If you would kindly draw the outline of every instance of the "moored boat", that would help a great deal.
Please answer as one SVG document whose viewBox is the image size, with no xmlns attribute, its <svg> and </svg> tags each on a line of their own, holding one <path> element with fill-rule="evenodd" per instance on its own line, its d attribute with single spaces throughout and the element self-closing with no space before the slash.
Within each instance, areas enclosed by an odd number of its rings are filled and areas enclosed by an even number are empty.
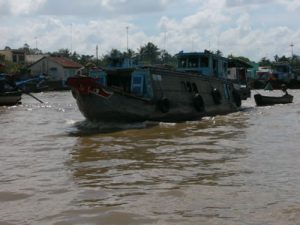
<svg viewBox="0 0 300 225">
<path fill-rule="evenodd" d="M 116 122 L 129 122 L 150 120 L 159 121 L 181 121 L 198 119 L 204 116 L 211 115 L 224 114 L 237 111 L 241 105 L 241 98 L 239 94 L 235 89 L 232 82 L 226 78 L 227 70 L 227 59 L 213 54 L 209 52 L 202 53 L 188 54 L 180 53 L 179 62 L 179 66 L 177 70 L 159 66 L 150 66 L 126 68 L 104 69 L 98 78 L 83 76 L 72 77 L 68 79 L 67 84 L 71 87 L 72 93 L 82 114 L 89 120 L 93 121 Z"/>
<path fill-rule="evenodd" d="M 293 101 L 293 96 L 289 94 L 285 94 L 282 96 L 264 96 L 260 94 L 255 94 L 254 97 L 255 101 L 257 106 L 265 106 L 279 104 L 285 104 L 292 103 Z"/>
<path fill-rule="evenodd" d="M 13 76 L 5 74 L 0 74 L 0 106 L 4 106 L 5 105 L 9 106 L 14 105 L 21 103 L 21 97 L 23 93 L 30 96 L 41 103 L 43 103 L 43 101 L 33 95 L 29 92 L 25 86 L 26 85 L 41 79 L 42 78 L 32 78 L 25 80 L 17 82 L 15 80 Z"/>
<path fill-rule="evenodd" d="M 18 90 L 15 86 L 14 88 L 14 84 L 13 80 L 10 80 L 8 76 L 3 74 L 1 74 L 0 77 L 0 106 L 9 106 L 18 104 L 21 100 L 22 91 Z"/>
<path fill-rule="evenodd" d="M 11 92 L 6 92 L 0 93 L 0 106 L 10 106 L 18 104 L 21 102 L 21 98 L 22 92 L 20 91 L 9 91 Z"/>
</svg>

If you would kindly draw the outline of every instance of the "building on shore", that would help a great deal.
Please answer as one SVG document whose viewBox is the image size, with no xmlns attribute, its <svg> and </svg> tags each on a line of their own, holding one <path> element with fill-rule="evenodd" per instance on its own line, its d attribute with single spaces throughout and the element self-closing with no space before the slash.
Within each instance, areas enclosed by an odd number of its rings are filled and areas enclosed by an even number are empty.
<svg viewBox="0 0 300 225">
<path fill-rule="evenodd" d="M 84 68 L 84 66 L 67 58 L 63 57 L 54 57 L 46 56 L 37 61 L 28 67 L 31 71 L 31 74 L 35 76 L 38 75 L 44 75 L 47 81 L 47 83 L 50 89 L 55 90 L 63 89 L 67 89 L 67 87 L 65 83 L 68 78 L 77 74 Z"/>
<path fill-rule="evenodd" d="M 9 49 L 8 47 L 3 50 L 0 50 L 0 55 L 2 55 L 4 56 L 4 60 L 15 63 L 20 64 L 25 64 L 25 56 L 26 54 L 24 50 Z"/>
</svg>

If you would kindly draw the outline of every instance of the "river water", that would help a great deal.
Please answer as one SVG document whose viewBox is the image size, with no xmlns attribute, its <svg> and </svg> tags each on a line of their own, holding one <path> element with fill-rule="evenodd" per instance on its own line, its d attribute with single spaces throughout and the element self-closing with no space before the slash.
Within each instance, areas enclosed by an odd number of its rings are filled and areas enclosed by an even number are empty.
<svg viewBox="0 0 300 225">
<path fill-rule="evenodd" d="M 300 90 L 290 90 L 295 99 L 293 104 L 268 107 L 256 107 L 253 98 L 244 102 L 243 111 L 227 115 L 204 118 L 200 121 L 177 123 L 157 123 L 149 122 L 134 124 L 92 124 L 84 120 L 70 92 L 60 92 L 40 93 L 35 95 L 47 103 L 41 104 L 28 96 L 23 96 L 23 104 L 15 107 L 0 107 L 0 225 L 69 225 L 73 224 L 84 225 L 118 225 L 151 224 L 156 225 L 173 224 L 188 225 L 193 224 L 218 225 L 300 225 Z M 281 95 L 275 90 L 271 95 Z"/>
</svg>

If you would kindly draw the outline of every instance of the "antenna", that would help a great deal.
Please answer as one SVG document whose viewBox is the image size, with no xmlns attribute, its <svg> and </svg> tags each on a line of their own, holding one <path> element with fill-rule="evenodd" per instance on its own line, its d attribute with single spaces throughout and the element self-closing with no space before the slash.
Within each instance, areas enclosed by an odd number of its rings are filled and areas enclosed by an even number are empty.
<svg viewBox="0 0 300 225">
<path fill-rule="evenodd" d="M 37 37 L 35 37 L 35 47 L 37 50 Z"/>
<path fill-rule="evenodd" d="M 96 45 L 96 60 L 98 64 L 98 45 Z"/>
<path fill-rule="evenodd" d="M 127 53 L 128 51 L 128 32 L 129 28 L 130 27 L 126 26 L 126 30 L 127 42 Z"/>
<path fill-rule="evenodd" d="M 73 46 L 72 45 L 73 39 L 72 34 L 73 36 L 73 26 L 71 22 L 71 51 L 70 51 L 72 55 L 73 48 L 72 50 Z"/>
<path fill-rule="evenodd" d="M 166 52 L 166 46 L 167 36 L 167 32 L 165 30 L 164 35 L 164 49 Z"/>
<path fill-rule="evenodd" d="M 293 59 L 293 48 L 294 46 L 293 41 L 290 45 L 291 49 L 291 56 Z"/>
</svg>

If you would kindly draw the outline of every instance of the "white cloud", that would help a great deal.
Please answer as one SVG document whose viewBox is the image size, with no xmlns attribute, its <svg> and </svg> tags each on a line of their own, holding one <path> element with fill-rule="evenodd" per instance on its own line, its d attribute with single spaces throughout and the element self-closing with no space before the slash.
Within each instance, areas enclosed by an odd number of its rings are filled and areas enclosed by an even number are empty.
<svg viewBox="0 0 300 225">
<path fill-rule="evenodd" d="M 243 7 L 256 6 L 260 5 L 273 3 L 277 2 L 277 0 L 226 0 L 226 6 L 231 7 Z"/>
<path fill-rule="evenodd" d="M 15 15 L 13 16 L 20 15 L 28 15 L 37 11 L 46 1 L 47 0 L 9 0 L 11 1 L 0 0 L 0 8 L 2 8 L 2 10 L 0 11 L 2 15 Z"/>
<path fill-rule="evenodd" d="M 203 51 L 203 49 L 221 50 L 225 56 L 229 54 L 242 55 L 257 60 L 265 56 L 272 57 L 276 54 L 281 55 L 288 55 L 291 41 L 295 45 L 294 52 L 300 55 L 300 30 L 297 24 L 300 16 L 289 8 L 300 6 L 298 1 L 270 0 L 261 1 L 227 0 L 211 0 L 204 2 L 200 0 L 182 0 L 180 4 L 170 0 L 154 0 L 150 1 L 130 0 L 91 0 L 87 1 L 79 0 L 70 1 L 62 0 L 16 0 L 8 1 L 0 0 L 0 13 L 4 10 L 7 15 L 0 20 L 0 48 L 7 46 L 14 48 L 22 47 L 25 42 L 34 47 L 37 36 L 38 47 L 44 51 L 55 51 L 61 48 L 69 48 L 81 54 L 95 54 L 95 46 L 100 44 L 100 54 L 104 54 L 115 48 L 126 51 L 126 27 L 129 26 L 129 47 L 135 50 L 150 41 L 173 54 L 181 50 L 190 51 Z M 264 10 L 259 4 L 268 5 L 269 11 Z M 275 20 L 269 20 L 273 15 L 277 15 Z M 293 21 L 287 18 L 293 13 Z M 242 7 L 251 4 L 254 8 Z M 176 16 L 178 11 L 181 16 Z"/>
<path fill-rule="evenodd" d="M 300 10 L 300 1 L 298 0 L 279 0 L 280 3 L 284 5 L 286 5 L 287 8 L 291 11 L 296 11 Z"/>
<path fill-rule="evenodd" d="M 116 15 L 117 14 L 137 14 L 160 11 L 164 10 L 169 5 L 174 3 L 174 1 L 168 0 L 154 0 L 150 1 L 132 0 L 71 0 L 73 1 L 67 0 L 9 0 L 11 1 L 4 0 L 0 0 L 0 12 L 10 15 L 19 16 L 32 14 L 37 15 L 58 15 L 62 16 L 66 15 L 70 15 L 74 16 L 83 15 L 92 17 L 107 16 L 110 14 Z"/>
</svg>

